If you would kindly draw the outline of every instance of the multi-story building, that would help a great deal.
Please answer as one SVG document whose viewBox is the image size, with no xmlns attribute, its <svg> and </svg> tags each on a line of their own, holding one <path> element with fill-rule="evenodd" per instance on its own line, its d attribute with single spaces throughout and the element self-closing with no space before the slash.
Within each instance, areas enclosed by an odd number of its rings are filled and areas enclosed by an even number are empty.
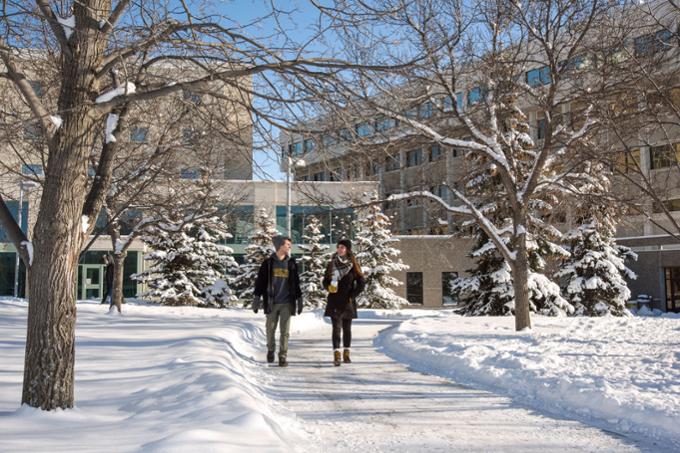
<svg viewBox="0 0 680 453">
<path fill-rule="evenodd" d="M 392 194 L 427 189 L 452 205 L 457 202 L 446 187 L 460 187 L 469 171 L 466 150 L 449 147 L 425 139 L 408 125 L 378 114 L 374 118 L 362 116 L 340 122 L 338 117 L 318 119 L 302 126 L 300 130 L 315 131 L 288 135 L 281 138 L 282 154 L 291 156 L 294 167 L 294 179 L 298 181 L 344 181 L 371 180 L 379 183 L 379 197 L 385 199 Z M 680 155 L 680 116 L 660 127 L 660 123 L 642 124 L 627 120 L 624 137 L 613 140 L 605 130 L 597 138 L 609 155 L 612 166 L 630 165 L 631 158 L 637 161 L 637 168 L 656 188 L 673 221 L 649 197 L 635 200 L 649 215 L 630 210 L 619 226 L 617 233 L 620 242 L 633 248 L 639 255 L 638 262 L 628 264 L 641 277 L 629 284 L 634 297 L 644 294 L 652 296 L 654 308 L 680 312 L 680 227 Z M 448 235 L 460 231 L 460 223 L 432 204 L 413 198 L 406 200 L 384 202 L 384 211 L 392 217 L 394 233 L 403 236 L 405 242 L 421 241 L 443 244 L 447 242 L 428 235 Z M 438 103 L 428 100 L 416 106 L 407 106 L 402 115 L 426 124 L 437 124 L 437 132 L 465 140 L 468 134 L 451 112 L 454 101 L 460 109 L 474 109 L 483 97 L 483 89 L 471 78 L 462 79 L 454 98 L 442 96 Z M 663 65 L 656 70 L 679 74 L 680 58 L 677 45 L 671 46 L 672 33 L 652 24 L 630 40 L 625 51 L 617 49 L 616 59 L 642 59 L 664 52 Z M 430 264 L 419 258 L 414 261 L 405 252 L 404 261 L 412 265 L 411 270 L 398 276 L 405 284 L 405 295 L 419 291 L 408 281 L 418 282 L 422 277 L 408 275 L 419 272 L 439 274 L 442 270 L 441 283 L 430 282 L 430 289 L 445 285 L 446 276 L 442 272 L 463 272 L 469 262 L 450 250 L 442 251 L 430 247 Z M 540 144 L 544 137 L 546 122 L 539 109 L 523 100 L 520 106 L 528 118 L 533 140 Z M 524 81 L 535 90 L 551 83 L 550 68 L 533 62 L 524 74 Z M 584 108 L 583 100 L 570 101 L 565 95 L 560 114 L 563 121 L 578 121 Z M 596 66 L 598 55 L 580 55 L 567 62 L 574 72 L 569 76 L 578 79 L 578 72 Z M 551 222 L 563 231 L 575 225 L 577 218 L 566 206 L 565 212 L 556 212 Z M 663 87 L 676 108 L 680 108 L 680 78 L 669 78 L 669 85 Z M 616 189 L 636 193 L 636 188 L 620 176 L 615 182 Z M 443 302 L 445 290 L 437 296 L 432 289 L 426 305 L 434 306 Z M 633 104 L 643 112 L 647 98 L 643 88 Z M 469 244 L 451 237 L 451 243 L 469 248 Z M 409 253 L 416 253 L 419 248 L 405 245 Z M 622 99 L 612 99 L 613 104 L 622 103 Z M 452 254 L 458 260 L 451 263 Z"/>
<path fill-rule="evenodd" d="M 276 229 L 285 236 L 288 230 L 288 201 L 287 186 L 285 182 L 242 180 L 222 180 L 214 182 L 219 199 L 239 201 L 228 209 L 225 220 L 232 237 L 225 242 L 233 249 L 236 260 L 242 262 L 249 236 L 254 227 L 254 215 L 263 208 L 269 216 L 276 221 Z M 363 182 L 351 184 L 327 182 L 322 184 L 302 183 L 294 184 L 291 191 L 291 232 L 295 243 L 293 253 L 298 255 L 302 233 L 308 217 L 313 215 L 321 220 L 325 243 L 331 244 L 340 239 L 334 235 L 339 233 L 338 222 L 350 222 L 355 216 L 354 209 L 320 205 L 318 195 L 331 202 L 342 203 L 348 196 L 358 199 L 378 188 L 375 182 Z M 82 254 L 78 274 L 78 297 L 82 299 L 101 299 L 104 289 L 104 269 L 103 256 L 111 251 L 110 237 L 104 234 L 97 238 L 88 251 Z M 129 250 L 124 267 L 124 297 L 133 297 L 144 290 L 143 286 L 130 278 L 132 274 L 142 272 L 148 265 L 143 258 L 147 250 L 145 244 L 139 240 L 135 240 Z M 14 247 L 7 242 L 0 227 L 0 274 L 0 295 L 12 295 L 15 275 L 15 258 Z M 27 229 L 36 217 L 36 206 L 33 202 L 34 197 L 31 193 L 30 201 L 24 204 L 22 227 Z M 21 264 L 19 280 L 19 294 L 23 295 L 25 279 L 23 264 Z M 11 208 L 16 206 L 10 202 Z"/>
</svg>

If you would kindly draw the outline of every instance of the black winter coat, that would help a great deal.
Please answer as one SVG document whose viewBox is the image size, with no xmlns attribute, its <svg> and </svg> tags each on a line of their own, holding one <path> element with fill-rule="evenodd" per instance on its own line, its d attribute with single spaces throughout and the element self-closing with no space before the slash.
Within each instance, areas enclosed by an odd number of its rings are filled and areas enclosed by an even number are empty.
<svg viewBox="0 0 680 453">
<path fill-rule="evenodd" d="M 358 275 L 353 267 L 338 283 L 338 291 L 335 293 L 328 293 L 327 304 L 324 315 L 325 316 L 338 319 L 354 319 L 358 318 L 357 311 L 356 297 L 363 291 L 365 284 L 364 278 Z M 332 280 L 330 272 L 328 270 L 323 280 L 323 287 L 328 289 Z"/>
<path fill-rule="evenodd" d="M 271 256 L 264 261 L 259 270 L 255 284 L 254 295 L 262 297 L 262 301 L 265 314 L 271 313 L 272 307 L 269 299 L 272 299 L 273 287 L 271 278 L 274 258 Z M 302 298 L 302 294 L 300 286 L 300 279 L 297 264 L 294 258 L 290 257 L 288 261 L 288 268 L 289 274 L 288 278 L 289 292 L 289 303 L 291 306 L 291 314 L 296 315 L 296 301 Z"/>
</svg>

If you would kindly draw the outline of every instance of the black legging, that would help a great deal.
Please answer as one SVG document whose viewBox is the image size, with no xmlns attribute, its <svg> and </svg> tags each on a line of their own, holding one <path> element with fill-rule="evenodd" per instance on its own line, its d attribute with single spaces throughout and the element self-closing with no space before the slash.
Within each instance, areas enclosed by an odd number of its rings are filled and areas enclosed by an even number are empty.
<svg viewBox="0 0 680 453">
<path fill-rule="evenodd" d="M 351 332 L 352 318 L 344 319 L 332 318 L 332 337 L 333 349 L 340 349 L 340 339 L 341 331 L 342 329 L 343 348 L 350 348 L 351 344 Z"/>
</svg>

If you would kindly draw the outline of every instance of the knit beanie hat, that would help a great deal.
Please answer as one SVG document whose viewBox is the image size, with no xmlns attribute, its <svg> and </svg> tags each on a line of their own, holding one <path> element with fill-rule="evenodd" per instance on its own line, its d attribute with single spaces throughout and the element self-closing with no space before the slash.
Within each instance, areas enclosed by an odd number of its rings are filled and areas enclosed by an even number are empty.
<svg viewBox="0 0 680 453">
<path fill-rule="evenodd" d="M 350 240 L 348 239 L 340 239 L 337 244 L 338 246 L 341 245 L 345 246 L 347 249 L 351 251 L 352 245 Z"/>
</svg>

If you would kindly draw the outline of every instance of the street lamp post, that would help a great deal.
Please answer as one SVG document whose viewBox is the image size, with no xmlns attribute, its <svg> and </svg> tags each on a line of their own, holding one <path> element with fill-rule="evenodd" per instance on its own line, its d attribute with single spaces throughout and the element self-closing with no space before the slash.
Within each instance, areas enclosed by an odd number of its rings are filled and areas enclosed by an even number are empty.
<svg viewBox="0 0 680 453">
<path fill-rule="evenodd" d="M 291 212 L 292 208 L 292 183 L 294 179 L 294 173 L 295 167 L 299 166 L 301 167 L 306 165 L 305 160 L 301 157 L 294 159 L 290 150 L 287 154 L 286 182 L 287 180 L 287 211 L 286 215 L 287 219 L 287 236 L 292 238 L 292 216 Z"/>
<path fill-rule="evenodd" d="M 19 185 L 19 200 L 17 216 L 17 222 L 20 229 L 22 225 L 23 204 L 24 192 L 33 187 L 35 187 L 36 183 L 29 181 L 22 181 Z M 19 281 L 20 259 L 19 249 L 18 251 L 17 249 L 15 259 L 14 287 L 14 297 L 17 298 L 19 297 Z M 26 221 L 27 225 L 29 224 L 28 211 Z"/>
<path fill-rule="evenodd" d="M 292 239 L 292 217 L 291 213 L 292 209 L 291 205 L 292 203 L 292 187 L 293 171 L 292 158 L 289 151 L 287 158 L 287 215 L 286 213 L 287 221 L 287 236 Z"/>
</svg>

